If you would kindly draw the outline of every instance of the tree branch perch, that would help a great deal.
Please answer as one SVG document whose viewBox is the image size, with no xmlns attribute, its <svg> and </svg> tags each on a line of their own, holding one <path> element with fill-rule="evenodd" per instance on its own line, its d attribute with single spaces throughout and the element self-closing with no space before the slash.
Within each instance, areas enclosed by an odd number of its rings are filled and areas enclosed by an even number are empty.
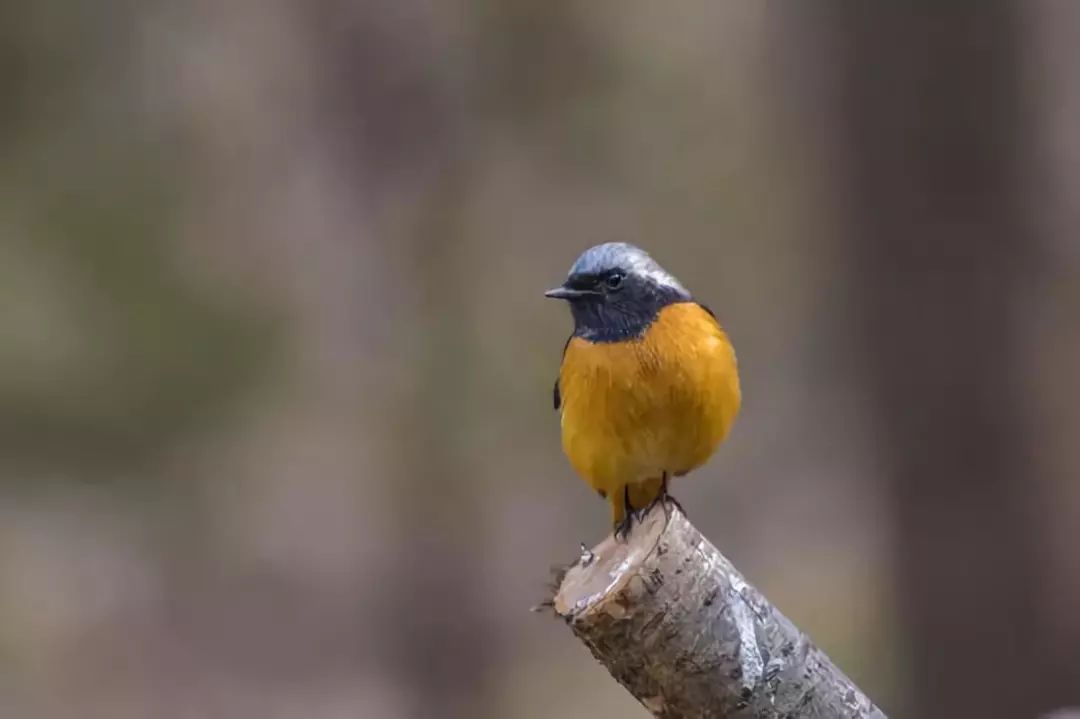
<svg viewBox="0 0 1080 719">
<path fill-rule="evenodd" d="M 726 558 L 693 527 L 681 512 L 657 506 L 635 527 L 625 544 L 608 537 L 567 571 L 553 599 L 553 607 L 610 673 L 656 716 L 668 719 L 700 717 L 885 719 L 885 715 L 788 620 L 742 577 Z"/>
</svg>

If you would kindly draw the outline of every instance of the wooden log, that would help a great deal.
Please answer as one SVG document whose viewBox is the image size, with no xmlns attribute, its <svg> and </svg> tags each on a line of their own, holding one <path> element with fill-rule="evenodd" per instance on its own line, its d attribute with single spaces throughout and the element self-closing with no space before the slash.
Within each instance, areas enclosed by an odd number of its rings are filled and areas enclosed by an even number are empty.
<svg viewBox="0 0 1080 719">
<path fill-rule="evenodd" d="M 600 663 L 655 716 L 669 719 L 698 717 L 817 718 L 885 719 L 885 715 L 801 632 L 744 579 L 729 561 L 675 508 L 657 505 L 635 526 L 626 542 L 609 536 L 566 571 L 551 604 Z"/>
</svg>

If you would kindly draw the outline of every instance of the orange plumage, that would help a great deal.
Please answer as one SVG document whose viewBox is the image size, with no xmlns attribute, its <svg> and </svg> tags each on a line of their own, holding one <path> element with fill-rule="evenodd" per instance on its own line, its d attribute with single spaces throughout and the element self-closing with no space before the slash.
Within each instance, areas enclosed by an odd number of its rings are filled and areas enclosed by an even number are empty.
<svg viewBox="0 0 1080 719">
<path fill-rule="evenodd" d="M 574 335 L 566 346 L 558 381 L 562 406 L 561 423 L 563 448 L 575 470 L 610 503 L 615 524 L 624 521 L 626 498 L 634 509 L 644 508 L 662 493 L 664 476 L 680 476 L 704 464 L 727 435 L 741 406 L 741 395 L 735 354 L 729 339 L 710 312 L 689 299 L 664 305 L 640 335 L 617 341 L 593 341 Z"/>
</svg>

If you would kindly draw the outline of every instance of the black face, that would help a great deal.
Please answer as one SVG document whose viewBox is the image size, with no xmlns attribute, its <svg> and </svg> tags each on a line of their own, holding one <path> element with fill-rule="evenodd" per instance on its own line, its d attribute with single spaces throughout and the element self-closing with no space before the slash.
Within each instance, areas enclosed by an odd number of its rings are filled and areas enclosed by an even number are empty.
<svg viewBox="0 0 1080 719">
<path fill-rule="evenodd" d="M 656 278 L 615 268 L 593 273 L 576 273 L 571 275 L 562 287 L 549 291 L 547 296 L 569 300 L 575 324 L 575 335 L 594 342 L 612 342 L 639 336 L 644 333 L 662 308 L 670 304 L 688 300 L 689 296 L 682 288 L 659 283 Z"/>
</svg>

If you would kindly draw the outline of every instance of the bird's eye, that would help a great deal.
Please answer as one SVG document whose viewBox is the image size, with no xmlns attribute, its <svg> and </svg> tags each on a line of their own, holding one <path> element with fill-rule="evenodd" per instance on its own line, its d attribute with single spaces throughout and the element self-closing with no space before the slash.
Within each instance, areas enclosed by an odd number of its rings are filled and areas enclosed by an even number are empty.
<svg viewBox="0 0 1080 719">
<path fill-rule="evenodd" d="M 618 290 L 622 285 L 624 278 L 623 273 L 616 272 L 607 276 L 606 283 L 609 290 Z"/>
</svg>

